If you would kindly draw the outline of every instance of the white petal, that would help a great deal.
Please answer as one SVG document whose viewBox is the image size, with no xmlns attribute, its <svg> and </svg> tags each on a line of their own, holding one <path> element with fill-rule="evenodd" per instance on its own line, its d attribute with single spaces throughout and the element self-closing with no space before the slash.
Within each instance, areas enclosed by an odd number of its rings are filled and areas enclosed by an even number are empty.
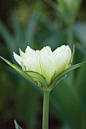
<svg viewBox="0 0 86 129">
<path fill-rule="evenodd" d="M 57 49 L 53 51 L 53 57 L 57 56 L 59 54 L 67 49 L 69 49 L 69 46 L 62 45 L 62 46 L 57 48 Z"/>
<path fill-rule="evenodd" d="M 56 73 L 58 74 L 64 70 L 66 69 L 69 64 L 69 62 L 71 58 L 71 50 L 69 49 L 66 50 L 61 53 L 62 54 L 57 55 L 55 59 L 55 63 Z"/>
<path fill-rule="evenodd" d="M 50 56 L 47 54 L 44 55 L 44 53 L 40 52 L 40 58 L 38 64 L 39 64 L 39 68 L 38 72 L 43 75 L 46 79 L 48 83 L 49 84 L 51 80 L 51 79 L 53 76 L 55 72 L 55 69 L 54 64 Z"/>
<path fill-rule="evenodd" d="M 26 70 L 30 71 L 39 72 L 37 71 L 38 69 L 38 64 L 37 59 L 38 61 L 37 56 L 37 54 L 35 52 L 35 55 L 31 55 L 27 60 Z"/>
<path fill-rule="evenodd" d="M 29 65 L 28 64 L 27 60 L 22 58 L 22 57 L 18 55 L 14 52 L 13 51 L 14 58 L 18 64 L 22 67 L 22 70 L 26 71 L 24 70 L 28 70 L 25 68 Z"/>
<path fill-rule="evenodd" d="M 14 58 L 19 65 L 22 66 L 23 60 L 21 57 L 14 52 L 13 53 Z"/>
<path fill-rule="evenodd" d="M 35 55 L 35 50 L 31 49 L 28 45 L 25 51 L 26 57 L 27 58 L 31 56 L 31 55 Z"/>
<path fill-rule="evenodd" d="M 23 52 L 22 51 L 19 47 L 20 56 L 25 59 L 26 59 L 26 54 Z"/>
<path fill-rule="evenodd" d="M 50 47 L 48 46 L 45 47 L 39 51 L 45 54 L 49 54 L 47 55 L 51 56 L 52 52 Z"/>
</svg>

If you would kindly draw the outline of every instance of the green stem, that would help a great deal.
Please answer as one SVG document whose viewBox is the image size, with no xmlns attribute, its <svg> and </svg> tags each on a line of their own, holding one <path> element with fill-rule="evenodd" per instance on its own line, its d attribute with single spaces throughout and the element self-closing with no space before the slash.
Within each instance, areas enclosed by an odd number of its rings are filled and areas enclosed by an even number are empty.
<svg viewBox="0 0 86 129">
<path fill-rule="evenodd" d="M 44 95 L 43 106 L 43 124 L 42 122 L 43 126 L 42 124 L 42 129 L 48 129 L 48 125 L 49 113 L 49 97 L 50 91 L 44 91 Z"/>
<path fill-rule="evenodd" d="M 68 43 L 71 49 L 72 51 L 73 49 L 74 38 L 73 40 L 74 37 L 73 34 L 72 24 L 66 25 L 68 26 L 67 29 L 68 27 L 67 32 L 67 45 Z M 74 72 L 73 71 L 69 74 L 71 79 L 71 84 L 73 84 L 74 76 Z"/>
<path fill-rule="evenodd" d="M 72 50 L 73 44 L 73 33 L 72 24 L 70 24 L 69 26 L 68 24 L 67 36 L 67 44 L 69 44 L 69 45 Z"/>
</svg>

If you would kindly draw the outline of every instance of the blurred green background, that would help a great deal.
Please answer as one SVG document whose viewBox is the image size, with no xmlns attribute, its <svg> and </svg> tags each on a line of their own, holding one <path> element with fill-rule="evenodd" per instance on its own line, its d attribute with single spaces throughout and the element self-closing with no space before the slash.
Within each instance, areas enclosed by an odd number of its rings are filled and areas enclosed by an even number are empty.
<svg viewBox="0 0 86 129">
<path fill-rule="evenodd" d="M 74 2 L 70 5 L 66 5 L 69 3 L 64 4 L 59 2 L 59 0 L 31 0 L 1 0 L 0 15 L 0 55 L 7 59 L 13 63 L 18 64 L 14 61 L 13 54 L 13 50 L 19 55 L 19 47 L 24 51 L 27 45 L 35 49 L 40 49 L 44 46 L 50 46 L 53 50 L 60 46 L 64 44 L 66 45 L 68 44 L 72 48 L 73 44 L 75 44 L 75 54 L 73 64 L 80 63 L 78 62 L 86 61 L 86 0 L 79 1 L 81 2 L 75 3 Z M 0 129 L 14 129 L 14 125 L 13 121 L 16 119 L 20 126 L 24 129 L 42 129 L 42 110 L 43 94 L 41 90 L 29 82 L 28 82 L 15 71 L 1 60 L 0 61 Z M 84 122 L 86 119 L 86 64 L 80 68 L 73 71 L 53 89 L 50 95 L 49 129 L 79 129 L 79 123 L 83 123 L 80 119 L 81 116 L 84 115 L 83 120 Z M 85 129 L 83 125 L 82 129 Z M 77 7 L 78 4 L 80 5 Z"/>
</svg>

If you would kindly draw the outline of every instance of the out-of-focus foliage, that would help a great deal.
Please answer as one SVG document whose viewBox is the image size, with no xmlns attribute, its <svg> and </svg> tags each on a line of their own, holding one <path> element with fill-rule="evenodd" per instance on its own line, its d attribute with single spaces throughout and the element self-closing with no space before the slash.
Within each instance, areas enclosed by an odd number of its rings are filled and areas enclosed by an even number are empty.
<svg viewBox="0 0 86 129">
<path fill-rule="evenodd" d="M 13 6 L 15 11 L 11 10 L 11 13 L 9 15 L 6 20 L 6 25 L 0 19 L 0 34 L 1 38 L 0 45 L 0 55 L 7 59 L 16 64 L 13 58 L 13 51 L 18 52 L 20 47 L 24 51 L 27 45 L 35 49 L 40 49 L 44 46 L 47 45 L 51 46 L 52 50 L 59 46 L 63 44 L 69 44 L 67 41 L 68 32 L 67 31 L 67 26 L 59 18 L 54 9 L 49 3 L 45 1 L 31 0 L 33 1 L 23 0 L 20 1 L 16 0 L 14 5 L 8 6 L 12 9 Z M 36 87 L 32 84 L 28 82 L 24 79 L 15 71 L 0 60 L 0 129 L 14 128 L 13 120 L 16 119 L 20 126 L 24 129 L 41 129 L 42 109 L 42 92 Z M 83 115 L 83 124 L 86 116 L 82 114 L 86 114 L 86 65 L 85 65 L 79 69 L 78 69 L 73 72 L 73 79 L 71 75 L 69 75 L 56 86 L 50 95 L 50 129 L 54 128 L 55 129 L 59 128 L 62 129 L 75 129 L 80 128 L 81 119 L 80 116 Z M 86 60 L 86 20 L 84 14 L 82 19 L 83 9 L 85 13 L 86 10 L 81 8 L 81 10 L 78 16 L 76 21 L 74 22 L 72 27 L 73 31 L 73 43 L 76 47 L 75 53 L 74 60 L 73 64 L 75 64 Z M 7 16 L 7 12 L 6 14 L 5 18 Z M 84 21 L 81 20 L 84 19 Z M 81 128 L 84 129 L 84 127 Z M 2 18 L 3 20 L 3 15 Z"/>
</svg>

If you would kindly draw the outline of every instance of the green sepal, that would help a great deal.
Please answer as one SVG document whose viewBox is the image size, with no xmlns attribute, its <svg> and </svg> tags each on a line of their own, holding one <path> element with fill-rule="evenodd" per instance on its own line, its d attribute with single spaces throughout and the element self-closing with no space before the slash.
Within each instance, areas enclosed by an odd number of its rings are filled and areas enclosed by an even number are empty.
<svg viewBox="0 0 86 129">
<path fill-rule="evenodd" d="M 17 120 L 14 120 L 14 124 L 16 129 L 22 129 L 18 124 L 16 121 Z"/>
<path fill-rule="evenodd" d="M 22 70 L 20 70 L 22 69 L 17 66 L 13 64 L 7 60 L 0 56 L 0 58 L 8 64 L 13 68 L 19 73 L 26 79 L 32 83 L 36 85 L 42 89 L 43 86 L 47 86 L 47 84 L 46 80 L 43 76 L 38 73 L 30 71 L 31 72 L 25 72 Z M 28 73 L 28 74 L 27 75 L 27 73 Z"/>
<path fill-rule="evenodd" d="M 37 82 L 38 86 L 44 89 L 47 88 L 47 83 L 45 77 L 40 74 L 36 72 L 30 71 L 25 71 L 32 79 L 33 77 L 33 81 L 34 80 Z"/>
<path fill-rule="evenodd" d="M 85 64 L 86 62 L 85 60 L 85 62 L 79 63 L 75 65 L 73 65 L 65 70 L 63 71 L 55 77 L 53 81 L 52 80 L 48 88 L 50 91 L 54 88 L 59 81 L 63 79 L 61 78 L 64 78 L 66 75 L 67 74 L 73 70 Z"/>
</svg>

